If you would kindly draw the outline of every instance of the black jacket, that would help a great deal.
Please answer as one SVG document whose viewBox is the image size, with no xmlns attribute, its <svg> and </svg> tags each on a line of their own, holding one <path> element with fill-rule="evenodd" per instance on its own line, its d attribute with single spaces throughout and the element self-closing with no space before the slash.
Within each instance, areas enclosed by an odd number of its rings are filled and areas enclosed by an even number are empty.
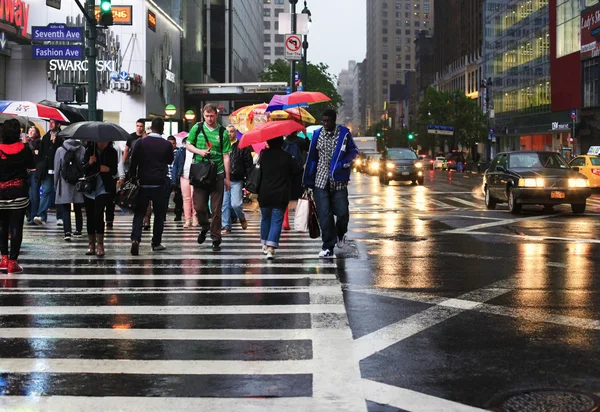
<svg viewBox="0 0 600 412">
<path fill-rule="evenodd" d="M 245 148 L 241 149 L 240 150 L 239 145 L 236 141 L 236 143 L 232 144 L 232 149 L 230 155 L 230 181 L 244 181 L 249 175 L 253 168 L 253 161 L 252 156 L 249 150 Z"/>
<path fill-rule="evenodd" d="M 29 194 L 28 179 L 27 169 L 33 168 L 33 156 L 28 146 L 20 142 L 10 144 L 0 144 L 0 200 L 8 200 L 20 198 L 28 198 Z"/>
<path fill-rule="evenodd" d="M 54 161 L 56 152 L 58 148 L 62 147 L 64 140 L 60 137 L 56 136 L 53 144 L 51 138 L 51 133 L 49 130 L 42 138 L 41 149 L 36 166 L 36 175 L 39 179 L 45 177 L 50 169 L 53 169 L 54 165 Z"/>
<path fill-rule="evenodd" d="M 292 176 L 297 170 L 297 166 L 290 154 L 279 148 L 271 148 L 267 149 L 263 149 L 260 156 L 261 181 L 259 187 L 258 200 L 260 207 L 278 208 L 285 209 L 290 201 L 291 182 Z"/>
<path fill-rule="evenodd" d="M 118 155 L 116 149 L 109 145 L 100 153 L 96 148 L 96 143 L 91 143 L 87 145 L 83 166 L 84 172 L 86 177 L 92 176 L 99 173 L 107 193 L 114 194 L 116 193 L 116 179 L 113 177 L 118 174 L 117 170 L 118 166 Z M 94 153 L 98 159 L 91 166 L 89 163 L 89 159 Z M 109 168 L 109 172 L 100 172 L 100 166 L 104 165 Z M 92 190 L 95 190 L 96 186 L 96 179 L 91 179 Z"/>
<path fill-rule="evenodd" d="M 141 139 L 138 139 L 134 146 L 131 159 L 130 176 L 134 179 L 138 179 L 141 185 L 152 185 L 163 186 L 167 184 L 168 180 L 168 166 L 173 163 L 174 157 L 172 144 L 158 135 L 151 134 Z"/>
</svg>

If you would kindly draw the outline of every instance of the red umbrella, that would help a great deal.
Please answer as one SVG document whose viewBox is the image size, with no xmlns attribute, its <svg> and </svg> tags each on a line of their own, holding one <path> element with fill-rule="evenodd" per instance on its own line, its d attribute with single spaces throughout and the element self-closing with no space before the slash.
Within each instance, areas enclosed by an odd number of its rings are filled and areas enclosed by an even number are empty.
<svg viewBox="0 0 600 412">
<path fill-rule="evenodd" d="M 288 135 L 294 132 L 300 131 L 304 129 L 304 125 L 292 120 L 282 120 L 284 121 L 279 121 L 263 123 L 256 127 L 251 131 L 243 135 L 238 146 L 242 148 L 255 144 L 264 142 L 277 137 Z"/>
</svg>

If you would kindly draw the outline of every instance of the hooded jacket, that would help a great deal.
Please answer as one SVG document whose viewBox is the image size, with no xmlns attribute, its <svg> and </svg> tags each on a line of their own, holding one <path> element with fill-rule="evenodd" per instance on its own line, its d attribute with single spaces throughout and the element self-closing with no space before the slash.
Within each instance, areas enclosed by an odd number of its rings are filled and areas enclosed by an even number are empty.
<svg viewBox="0 0 600 412">
<path fill-rule="evenodd" d="M 20 142 L 9 144 L 0 144 L 0 209 L 19 209 L 29 206 L 29 190 L 27 180 L 27 169 L 33 168 L 33 156 L 28 146 Z"/>
<path fill-rule="evenodd" d="M 83 164 L 85 153 L 85 149 L 79 140 L 69 139 L 63 142 L 62 147 L 58 148 L 54 160 L 54 184 L 56 196 L 55 203 L 57 204 L 84 203 L 83 194 L 77 191 L 75 185 L 68 182 L 62 177 L 61 169 L 67 151 L 75 151 L 80 162 Z"/>
</svg>

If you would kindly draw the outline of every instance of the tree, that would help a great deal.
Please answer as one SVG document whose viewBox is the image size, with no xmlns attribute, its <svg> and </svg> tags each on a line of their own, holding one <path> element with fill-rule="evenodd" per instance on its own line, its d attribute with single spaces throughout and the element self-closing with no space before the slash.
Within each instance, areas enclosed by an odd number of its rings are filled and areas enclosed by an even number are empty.
<svg viewBox="0 0 600 412">
<path fill-rule="evenodd" d="M 336 90 L 336 78 L 328 73 L 329 66 L 323 63 L 315 65 L 308 62 L 307 71 L 309 91 L 319 91 L 332 99 L 329 102 L 312 105 L 307 108 L 316 119 L 320 119 L 320 114 L 327 108 L 332 108 L 336 110 L 343 104 L 343 100 Z M 290 78 L 290 65 L 286 60 L 278 59 L 264 70 L 259 76 L 261 81 L 268 82 L 289 82 Z M 297 65 L 297 69 L 300 73 L 304 72 L 302 63 Z"/>
<path fill-rule="evenodd" d="M 463 92 L 459 91 L 449 92 L 439 91 L 432 87 L 429 87 L 426 93 L 425 99 L 420 102 L 418 112 L 419 124 L 424 126 L 422 131 L 426 133 L 425 126 L 429 125 L 450 126 L 454 127 L 454 135 L 449 138 L 451 149 L 456 149 L 458 143 L 470 147 L 474 153 L 476 142 L 481 141 L 487 136 L 485 121 L 485 116 L 477 101 L 466 96 Z"/>
</svg>

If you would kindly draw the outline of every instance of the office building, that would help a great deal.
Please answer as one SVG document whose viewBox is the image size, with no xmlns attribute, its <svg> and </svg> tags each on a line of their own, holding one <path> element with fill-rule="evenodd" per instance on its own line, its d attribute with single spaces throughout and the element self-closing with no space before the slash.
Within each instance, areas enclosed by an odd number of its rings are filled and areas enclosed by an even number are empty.
<svg viewBox="0 0 600 412">
<path fill-rule="evenodd" d="M 263 4 L 263 21 L 264 25 L 263 29 L 264 53 L 263 67 L 267 67 L 278 59 L 284 59 L 284 50 L 285 34 L 279 34 L 279 15 L 282 13 L 289 13 L 289 3 L 285 0 L 262 0 Z M 259 0 L 253 0 L 258 2 Z"/>
<path fill-rule="evenodd" d="M 415 70 L 414 40 L 421 30 L 432 32 L 433 20 L 433 0 L 381 0 L 367 2 L 367 76 L 368 80 L 367 89 L 367 124 L 375 124 L 381 120 L 390 99 L 390 85 L 405 82 L 405 74 Z"/>
<path fill-rule="evenodd" d="M 343 69 L 338 76 L 338 81 L 337 92 L 342 98 L 343 104 L 338 111 L 338 122 L 345 125 L 354 131 L 354 98 L 355 84 L 358 80 L 356 77 L 357 62 L 352 60 L 348 62 L 348 69 Z"/>
<path fill-rule="evenodd" d="M 415 59 L 416 81 L 417 92 L 419 101 L 423 99 L 426 91 L 429 86 L 433 85 L 434 81 L 434 47 L 433 38 L 427 31 L 421 31 L 415 40 Z"/>
</svg>

